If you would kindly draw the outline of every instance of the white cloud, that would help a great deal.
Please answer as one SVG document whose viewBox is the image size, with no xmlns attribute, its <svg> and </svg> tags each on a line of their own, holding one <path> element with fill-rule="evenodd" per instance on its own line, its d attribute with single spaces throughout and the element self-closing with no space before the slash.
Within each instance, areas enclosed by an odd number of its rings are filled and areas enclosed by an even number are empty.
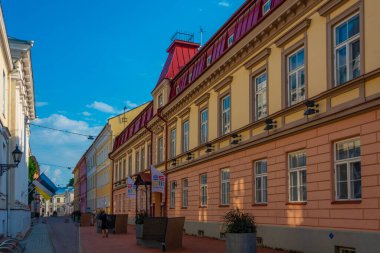
<svg viewBox="0 0 380 253">
<path fill-rule="evenodd" d="M 226 1 L 221 1 L 217 3 L 219 4 L 217 5 L 224 7 L 230 7 L 230 3 Z"/>
<path fill-rule="evenodd" d="M 40 101 L 41 102 L 36 102 L 36 107 L 41 107 L 49 105 L 48 104 L 48 102 L 44 102 Z"/>
<path fill-rule="evenodd" d="M 137 107 L 138 105 L 138 104 L 133 102 L 129 100 L 125 101 L 126 106 L 130 109 L 133 108 Z"/>
<path fill-rule="evenodd" d="M 110 105 L 103 102 L 94 101 L 92 104 L 86 106 L 89 108 L 92 108 L 99 111 L 107 113 L 118 113 L 119 111 L 115 109 L 115 108 Z"/>
<path fill-rule="evenodd" d="M 42 163 L 51 164 L 51 166 L 41 165 L 41 172 L 45 172 L 48 177 L 55 183 L 61 185 L 65 185 L 68 183 L 69 179 L 73 177 L 72 170 L 86 150 L 93 143 L 86 138 L 86 136 L 82 136 L 36 127 L 31 124 L 31 151 L 36 157 L 38 161 Z M 60 114 L 53 114 L 48 117 L 36 119 L 33 123 L 39 125 L 78 133 L 88 135 L 97 136 L 103 126 L 91 126 L 85 121 L 74 120 Z M 55 165 L 59 165 L 65 167 L 71 167 L 72 169 L 63 168 L 54 166 Z"/>
<path fill-rule="evenodd" d="M 86 111 L 82 112 L 82 115 L 87 116 L 87 117 L 92 115 L 90 114 L 92 113 L 90 113 Z"/>
</svg>

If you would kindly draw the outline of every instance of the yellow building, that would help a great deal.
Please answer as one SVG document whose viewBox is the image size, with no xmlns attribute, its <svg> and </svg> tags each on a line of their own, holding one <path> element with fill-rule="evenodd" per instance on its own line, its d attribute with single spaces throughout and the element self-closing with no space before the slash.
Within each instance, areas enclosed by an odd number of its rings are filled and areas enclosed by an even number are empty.
<svg viewBox="0 0 380 253">
<path fill-rule="evenodd" d="M 95 173 L 96 203 L 96 209 L 104 209 L 108 214 L 112 212 L 111 206 L 112 200 L 112 177 L 111 162 L 108 156 L 109 152 L 112 150 L 114 139 L 123 129 L 129 125 L 140 112 L 144 110 L 147 105 L 147 103 L 126 112 L 114 117 L 110 118 L 94 142 L 89 149 L 93 149 L 95 157 L 96 164 Z"/>
<path fill-rule="evenodd" d="M 152 92 L 153 102 L 132 124 L 117 137 L 110 157 L 114 162 L 114 213 L 135 213 L 135 199 L 126 200 L 125 177 L 130 176 L 139 177 L 149 175 L 146 164 L 150 161 L 157 168 L 166 173 L 168 182 L 166 194 L 150 194 L 149 187 L 139 189 L 137 209 L 147 209 L 153 215 L 186 216 L 186 233 L 219 238 L 223 236 L 221 216 L 236 206 L 254 215 L 257 223 L 259 241 L 266 246 L 308 252 L 376 252 L 380 246 L 378 238 L 380 226 L 380 173 L 378 169 L 380 165 L 380 64 L 379 35 L 380 19 L 377 13 L 380 8 L 380 1 L 366 0 L 269 0 L 255 1 L 245 1 L 241 7 L 193 57 L 189 57 L 186 64 L 170 75 L 165 63 L 163 76 Z M 168 51 L 177 46 L 188 42 L 175 41 Z"/>
</svg>

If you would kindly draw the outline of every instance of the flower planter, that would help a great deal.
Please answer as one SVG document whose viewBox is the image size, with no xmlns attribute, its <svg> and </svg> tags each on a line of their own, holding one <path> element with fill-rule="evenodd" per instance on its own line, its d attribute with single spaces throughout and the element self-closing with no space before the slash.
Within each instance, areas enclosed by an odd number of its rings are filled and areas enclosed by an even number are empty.
<svg viewBox="0 0 380 253">
<path fill-rule="evenodd" d="M 143 235 L 143 224 L 136 224 L 136 239 L 142 239 Z"/>
<path fill-rule="evenodd" d="M 226 245 L 227 253 L 233 253 L 237 252 L 242 253 L 256 253 L 256 233 L 226 233 Z"/>
</svg>

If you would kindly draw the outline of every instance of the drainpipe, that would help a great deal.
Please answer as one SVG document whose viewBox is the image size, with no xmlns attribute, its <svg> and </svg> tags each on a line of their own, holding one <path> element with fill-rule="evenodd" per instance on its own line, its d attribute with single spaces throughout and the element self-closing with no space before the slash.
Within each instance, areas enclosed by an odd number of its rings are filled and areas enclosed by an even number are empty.
<svg viewBox="0 0 380 253">
<path fill-rule="evenodd" d="M 157 116 L 163 121 L 165 122 L 165 159 L 165 193 L 164 212 L 164 216 L 167 217 L 167 202 L 168 182 L 168 178 L 167 174 L 168 168 L 167 168 L 168 150 L 167 151 L 168 143 L 168 131 L 167 120 L 164 119 L 161 115 L 162 107 L 161 110 L 159 108 L 158 111 Z"/>
<path fill-rule="evenodd" d="M 152 154 L 153 148 L 153 132 L 150 128 L 149 129 L 145 123 L 144 127 L 146 130 L 150 132 L 151 136 L 150 153 L 149 161 L 148 161 L 151 166 L 152 162 L 152 160 L 153 154 L 152 156 L 153 152 Z M 150 216 L 154 216 L 153 212 L 152 199 L 152 186 L 151 184 L 150 191 L 150 201 L 149 206 L 150 204 Z"/>
</svg>

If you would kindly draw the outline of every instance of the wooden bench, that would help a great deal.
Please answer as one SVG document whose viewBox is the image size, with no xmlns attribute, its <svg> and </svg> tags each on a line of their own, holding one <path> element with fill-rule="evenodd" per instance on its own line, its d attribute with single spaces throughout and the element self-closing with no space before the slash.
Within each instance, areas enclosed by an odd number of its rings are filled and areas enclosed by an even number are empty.
<svg viewBox="0 0 380 253">
<path fill-rule="evenodd" d="M 146 247 L 150 247 L 161 248 L 162 251 L 171 250 L 182 248 L 182 242 L 185 217 L 175 217 L 171 218 L 163 217 L 145 217 L 144 220 L 143 231 L 143 235 L 142 239 L 138 239 L 138 244 Z"/>
</svg>

